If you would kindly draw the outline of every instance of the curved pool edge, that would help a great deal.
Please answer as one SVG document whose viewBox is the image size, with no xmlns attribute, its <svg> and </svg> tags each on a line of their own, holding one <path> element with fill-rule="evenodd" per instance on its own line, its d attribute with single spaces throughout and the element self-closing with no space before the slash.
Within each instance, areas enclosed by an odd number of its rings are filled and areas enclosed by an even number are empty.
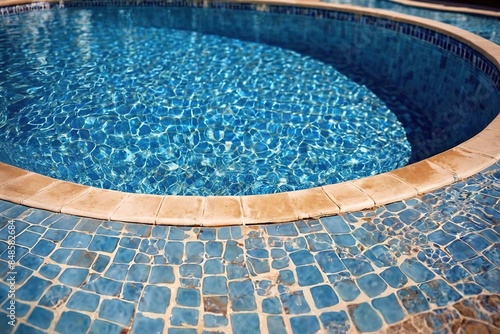
<svg viewBox="0 0 500 334">
<path fill-rule="evenodd" d="M 98 219 L 161 225 L 208 226 L 244 225 L 287 222 L 310 218 L 316 218 L 371 208 L 411 198 L 451 184 L 459 180 L 467 178 L 492 165 L 500 159 L 500 116 L 497 116 L 483 131 L 467 141 L 449 150 L 419 162 L 383 174 L 341 183 L 297 191 L 263 195 L 235 196 L 183 196 L 134 194 L 96 188 L 58 180 L 0 163 L 0 199 L 35 208 Z M 500 46 L 461 29 L 434 21 L 383 10 L 331 4 L 314 1 L 233 1 L 259 4 L 288 5 L 330 9 L 384 17 L 425 27 L 452 36 L 478 51 L 500 69 Z"/>
</svg>

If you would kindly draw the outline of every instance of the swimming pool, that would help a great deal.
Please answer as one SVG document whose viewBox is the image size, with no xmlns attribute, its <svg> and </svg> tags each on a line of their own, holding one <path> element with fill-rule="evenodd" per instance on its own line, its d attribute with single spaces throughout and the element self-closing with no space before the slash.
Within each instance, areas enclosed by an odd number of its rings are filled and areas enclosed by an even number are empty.
<svg viewBox="0 0 500 334">
<path fill-rule="evenodd" d="M 249 10 L 243 5 L 238 8 L 211 9 L 190 7 L 148 8 L 66 8 L 20 15 L 3 24 L 3 60 L 2 153 L 1 161 L 53 177 L 107 189 L 144 193 L 180 195 L 251 195 L 310 188 L 377 174 L 398 168 L 452 147 L 481 130 L 496 115 L 493 106 L 499 97 L 491 88 L 491 80 L 475 69 L 469 69 L 467 63 L 410 36 L 367 24 L 361 25 L 349 19 L 321 20 L 307 16 Z M 452 91 L 457 79 L 461 82 L 473 80 L 458 93 Z M 387 61 L 386 50 L 398 50 L 399 55 Z M 468 114 L 471 108 L 480 116 L 470 123 Z M 431 59 L 425 64 L 419 64 L 425 53 Z M 418 77 L 420 72 L 434 72 L 427 77 Z M 434 100 L 426 95 L 448 95 Z M 451 109 L 443 110 L 443 104 L 452 105 Z M 62 31 L 55 35 L 48 31 Z"/>
<path fill-rule="evenodd" d="M 262 3 L 222 3 L 160 2 L 142 3 L 146 6 L 164 6 L 177 15 L 188 13 L 173 29 L 268 45 L 290 51 L 331 66 L 352 81 L 373 91 L 405 127 L 406 136 L 412 146 L 409 166 L 371 177 L 298 191 L 255 196 L 161 196 L 134 194 L 100 189 L 48 178 L 0 163 L 1 198 L 33 207 L 98 218 L 161 224 L 205 225 L 250 224 L 288 221 L 369 208 L 424 193 L 469 176 L 489 166 L 497 160 L 497 120 L 484 128 L 497 114 L 499 80 L 497 46 L 462 30 L 434 22 L 383 11 L 318 3 L 299 6 L 292 4 L 274 5 Z M 65 6 L 122 5 L 122 2 L 70 2 Z M 40 8 L 37 4 L 21 7 L 22 12 Z M 164 26 L 166 22 L 153 22 L 158 26 Z M 479 136 L 466 140 L 481 130 Z M 19 11 L 11 8 L 2 13 Z M 53 15 L 53 7 L 46 15 Z M 414 162 L 430 156 L 426 161 Z"/>
</svg>

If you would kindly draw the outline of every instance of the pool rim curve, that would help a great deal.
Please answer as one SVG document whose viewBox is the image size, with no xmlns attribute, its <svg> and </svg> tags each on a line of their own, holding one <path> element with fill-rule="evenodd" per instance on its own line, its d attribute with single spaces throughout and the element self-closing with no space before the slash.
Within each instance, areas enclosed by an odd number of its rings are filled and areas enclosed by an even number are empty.
<svg viewBox="0 0 500 334">
<path fill-rule="evenodd" d="M 301 190 L 261 195 L 229 196 L 194 196 L 160 195 L 129 193 L 92 187 L 55 179 L 0 162 L 0 199 L 34 208 L 91 218 L 160 225 L 189 226 L 212 226 L 245 225 L 269 223 L 280 223 L 309 218 L 313 219 L 348 212 L 369 209 L 383 205 L 412 198 L 451 184 L 475 174 L 500 160 L 500 114 L 495 119 L 474 137 L 448 150 L 418 162 L 384 173 L 359 179 Z M 281 0 L 273 1 L 253 0 L 247 1 L 226 0 L 213 2 L 256 4 L 260 6 L 277 5 L 335 10 L 384 18 L 427 28 L 452 37 L 479 52 L 500 70 L 500 46 L 472 33 L 450 25 L 431 20 L 385 10 L 320 2 L 316 0 Z M 18 0 L 18 4 L 25 4 L 30 2 Z"/>
</svg>

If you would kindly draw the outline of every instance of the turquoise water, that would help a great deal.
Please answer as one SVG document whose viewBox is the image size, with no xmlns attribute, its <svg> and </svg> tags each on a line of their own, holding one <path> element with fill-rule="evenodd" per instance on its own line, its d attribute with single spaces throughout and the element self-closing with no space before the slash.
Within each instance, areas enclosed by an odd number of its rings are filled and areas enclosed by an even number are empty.
<svg viewBox="0 0 500 334">
<path fill-rule="evenodd" d="M 404 128 L 388 107 L 367 88 L 352 81 L 329 64 L 284 48 L 213 35 L 173 29 L 149 23 L 149 17 L 155 15 L 156 21 L 173 19 L 165 8 L 93 8 L 89 9 L 59 9 L 24 14 L 4 20 L 0 30 L 0 97 L 0 160 L 48 176 L 103 188 L 134 192 L 191 195 L 238 195 L 259 194 L 307 188 L 377 174 L 403 166 L 408 162 L 411 150 Z"/>
</svg>

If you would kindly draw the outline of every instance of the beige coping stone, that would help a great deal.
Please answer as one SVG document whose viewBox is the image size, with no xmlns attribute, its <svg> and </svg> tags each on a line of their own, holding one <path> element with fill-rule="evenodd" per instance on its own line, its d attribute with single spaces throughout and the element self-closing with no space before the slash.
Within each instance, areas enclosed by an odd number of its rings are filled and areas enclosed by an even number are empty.
<svg viewBox="0 0 500 334">
<path fill-rule="evenodd" d="M 287 222 L 297 220 L 298 216 L 295 212 L 287 193 L 277 193 L 275 194 L 242 196 L 241 199 L 243 211 L 243 224 L 254 224 L 274 222 Z"/>
<path fill-rule="evenodd" d="M 287 193 L 292 204 L 300 219 L 313 218 L 318 218 L 322 216 L 337 214 L 340 209 L 325 192 L 322 188 L 313 188 L 309 189 L 294 191 Z"/>
<path fill-rule="evenodd" d="M 500 17 L 500 13 L 491 10 L 466 7 L 466 5 L 457 3 L 456 4 L 450 3 L 437 3 L 423 2 L 411 0 L 390 0 L 392 2 L 407 6 L 418 7 L 428 9 L 444 11 L 450 11 L 454 12 L 475 14 L 484 15 L 495 16 Z"/>
<path fill-rule="evenodd" d="M 387 173 L 376 175 L 353 181 L 353 184 L 359 188 L 373 199 L 376 205 L 381 205 L 409 198 L 418 195 L 417 191 L 414 187 Z"/>
<path fill-rule="evenodd" d="M 490 166 L 497 161 L 493 158 L 482 154 L 472 152 L 458 148 L 452 148 L 452 149 L 436 155 L 427 160 L 438 165 L 456 174 L 457 178 L 464 179 L 473 175 Z"/>
<path fill-rule="evenodd" d="M 202 224 L 203 213 L 205 197 L 197 196 L 177 196 L 169 195 L 164 197 L 156 218 L 156 224 L 163 225 L 187 225 L 192 226 L 196 225 L 198 226 Z"/>
<path fill-rule="evenodd" d="M 150 224 L 154 224 L 156 219 L 157 214 L 164 196 L 143 194 L 129 194 L 127 196 L 116 210 L 111 214 L 110 219 L 116 221 L 133 222 Z"/>
<path fill-rule="evenodd" d="M 25 170 L 0 162 L 0 185 L 9 182 L 13 179 L 27 174 L 29 172 Z"/>
<path fill-rule="evenodd" d="M 32 196 L 27 198 L 21 202 L 24 205 L 31 206 L 36 208 L 59 212 L 65 204 L 69 203 L 80 196 L 84 193 L 90 190 L 90 187 L 68 182 L 64 181 L 58 181 L 52 185 L 43 189 Z"/>
<path fill-rule="evenodd" d="M 459 148 L 463 148 L 470 151 L 479 153 L 495 158 L 496 160 L 500 160 L 500 131 L 496 129 L 485 129 L 478 135 L 470 139 L 463 143 L 458 146 Z"/>
<path fill-rule="evenodd" d="M 61 209 L 62 213 L 84 216 L 100 219 L 104 219 L 109 220 L 111 215 L 122 202 L 127 195 L 128 194 L 122 192 L 95 188 L 89 188 L 91 189 L 77 198 L 63 206 Z"/>
<path fill-rule="evenodd" d="M 234 196 L 210 196 L 206 198 L 202 226 L 216 226 L 239 225 L 243 224 L 243 215 L 240 197 Z"/>
<path fill-rule="evenodd" d="M 21 203 L 24 199 L 34 195 L 38 192 L 47 187 L 58 181 L 54 179 L 34 173 L 26 173 L 25 175 L 12 179 L 11 182 L 6 183 L 0 186 L 0 199 L 1 199 L 17 203 Z"/>
<path fill-rule="evenodd" d="M 392 175 L 416 188 L 419 194 L 432 191 L 450 184 L 454 182 L 454 174 L 451 172 L 439 166 L 428 161 L 424 160 L 387 173 Z"/>
<path fill-rule="evenodd" d="M 485 128 L 488 129 L 495 129 L 500 130 L 500 116 L 498 116 Z M 500 59 L 500 54 L 499 57 Z"/>
<path fill-rule="evenodd" d="M 342 212 L 349 212 L 362 210 L 371 208 L 375 206 L 373 199 L 363 192 L 350 181 L 336 184 L 328 185 L 322 187 L 325 192 L 339 207 Z"/>
</svg>

